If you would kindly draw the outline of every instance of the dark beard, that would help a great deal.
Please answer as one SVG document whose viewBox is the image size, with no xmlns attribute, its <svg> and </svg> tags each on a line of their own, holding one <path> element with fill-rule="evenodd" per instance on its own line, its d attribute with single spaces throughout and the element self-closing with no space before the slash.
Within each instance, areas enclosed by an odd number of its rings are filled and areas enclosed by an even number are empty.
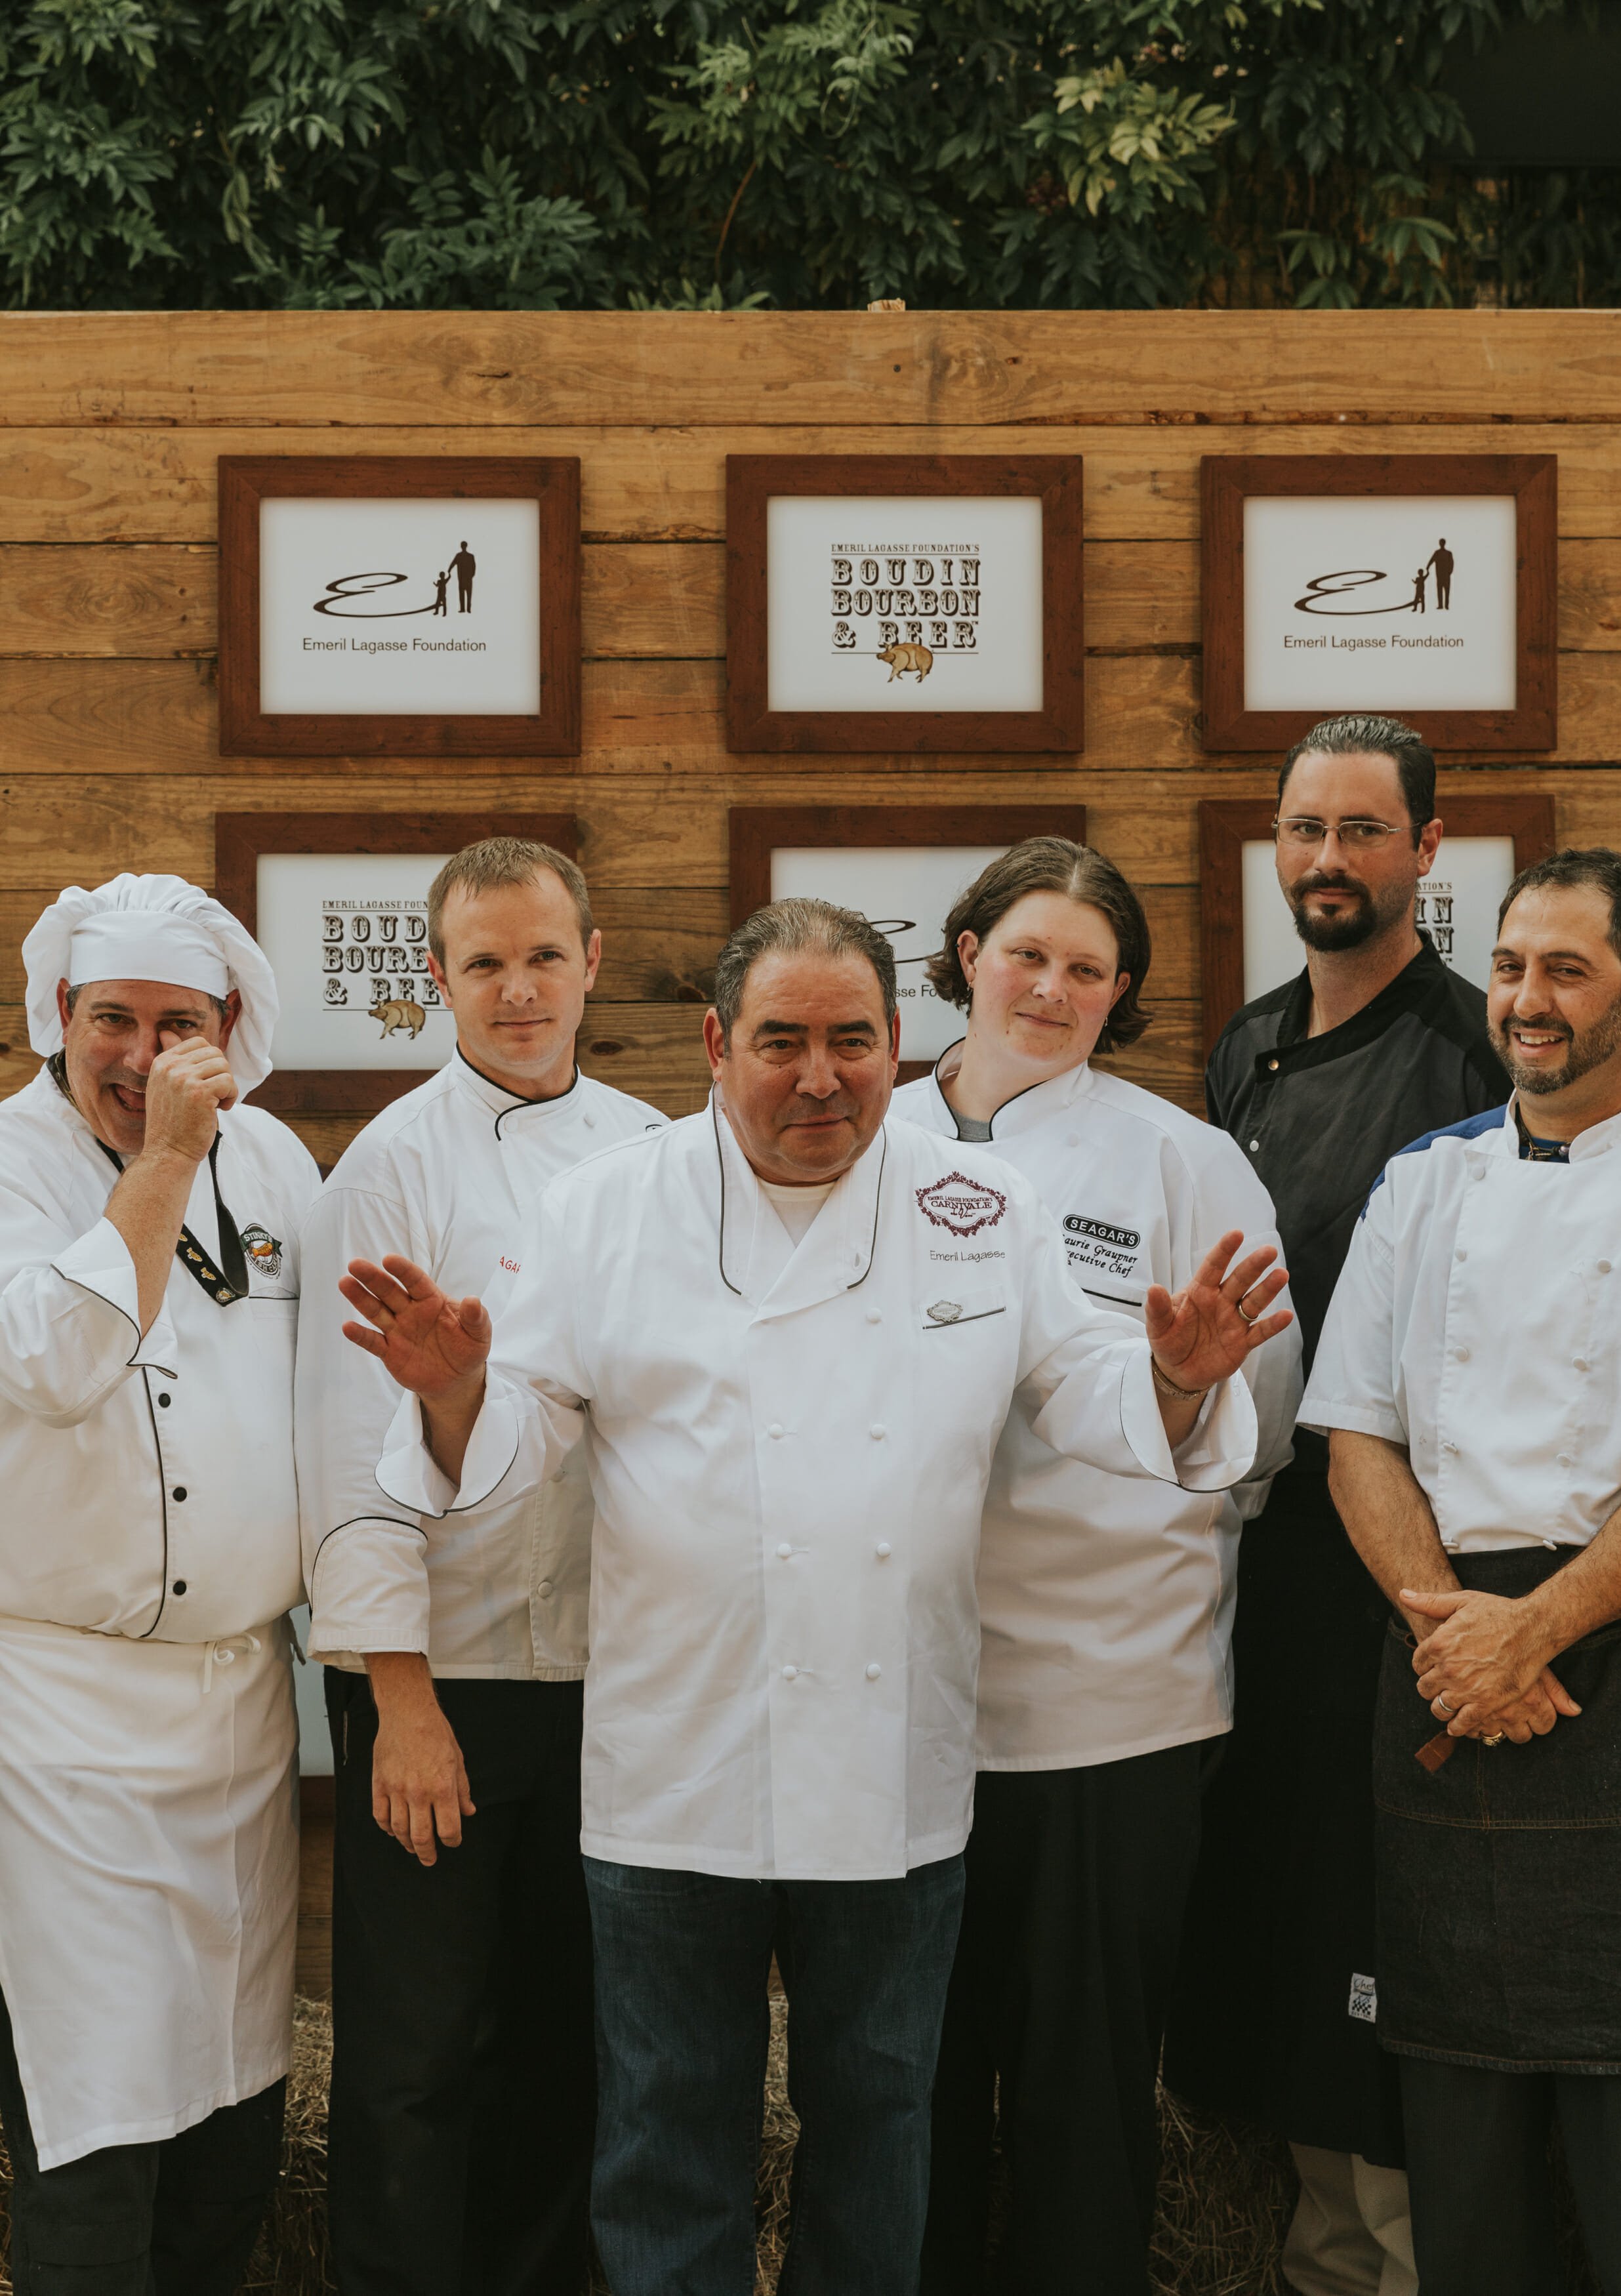
<svg viewBox="0 0 1621 2296">
<path fill-rule="evenodd" d="M 1310 950 L 1336 953 L 1363 946 L 1388 926 L 1399 922 L 1411 907 L 1412 894 L 1407 888 L 1392 887 L 1380 903 L 1366 887 L 1347 873 L 1311 871 L 1285 890 L 1298 934 Z M 1304 905 L 1311 893 L 1327 890 L 1341 890 L 1354 895 L 1356 906 L 1349 912 L 1330 917 L 1309 916 Z"/>
<path fill-rule="evenodd" d="M 1568 1047 L 1565 1062 L 1557 1071 L 1524 1070 L 1515 1057 L 1507 1028 L 1492 1028 L 1494 1046 L 1518 1092 L 1534 1098 L 1560 1091 L 1609 1060 L 1621 1046 L 1621 999 L 1617 999 L 1598 1021 L 1579 1037 L 1556 1015 L 1538 1016 L 1527 1025 L 1564 1035 Z"/>
</svg>

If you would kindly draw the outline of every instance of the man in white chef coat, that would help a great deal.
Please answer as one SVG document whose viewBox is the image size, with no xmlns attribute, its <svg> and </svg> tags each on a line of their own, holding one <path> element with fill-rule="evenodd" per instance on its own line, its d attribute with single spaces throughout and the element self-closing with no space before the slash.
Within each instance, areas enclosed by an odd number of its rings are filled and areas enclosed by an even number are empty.
<svg viewBox="0 0 1621 2296">
<path fill-rule="evenodd" d="M 1502 906 L 1487 991 L 1489 1025 L 1516 1090 L 1508 1106 L 1427 1136 L 1392 1160 L 1367 1203 L 1330 1308 L 1300 1416 L 1330 1433 L 1332 1494 L 1348 1534 L 1393 1607 L 1379 1688 L 1373 1767 L 1379 1906 L 1378 2034 L 1400 2065 L 1416 2267 L 1424 2296 L 1555 2296 L 1568 2285 L 1554 2233 L 1547 2139 L 1555 2119 L 1597 2283 L 1621 2287 L 1621 853 L 1595 849 L 1561 852 L 1520 873 Z"/>
<path fill-rule="evenodd" d="M 299 1230 L 318 1183 L 315 1164 L 288 1128 L 241 1100 L 267 1073 L 277 996 L 268 965 L 242 927 L 210 898 L 176 877 L 124 875 L 93 891 L 69 888 L 25 940 L 30 1040 L 47 1065 L 0 1110 L 0 2111 L 13 2170 L 11 2267 L 17 2296 L 227 2296 L 239 2284 L 275 2172 L 289 2055 L 298 1871 L 296 1736 L 287 1611 L 302 1595 L 291 1435 Z"/>
<path fill-rule="evenodd" d="M 579 1754 L 592 1508 L 582 1452 L 556 1481 L 446 1526 L 391 1505 L 375 1483 L 376 1462 L 399 1395 L 381 1365 L 346 1343 L 337 1281 L 355 1257 L 381 1257 L 402 1240 L 441 1286 L 497 1303 L 523 1260 L 525 1218 L 552 1177 L 618 1140 L 664 1126 L 658 1111 L 577 1073 L 575 1039 L 602 950 L 581 873 L 551 847 L 503 836 L 468 847 L 446 862 L 428 894 L 429 963 L 457 1029 L 452 1061 L 370 1124 L 343 1154 L 304 1227 L 297 1447 L 314 1652 L 324 1660 L 337 1780 L 333 1913 L 334 2054 L 329 2144 L 331 2234 L 342 2296 L 576 2296 L 585 2282 L 595 2072 L 589 1918 L 580 1861 Z"/>
<path fill-rule="evenodd" d="M 595 1504 L 582 1841 L 594 1927 L 602 2087 L 593 2221 L 615 2296 L 731 2296 L 753 2285 L 752 2185 L 774 1948 L 790 1991 L 794 2101 L 802 2121 L 789 2276 L 799 2296 L 893 2296 L 914 2284 L 926 2194 L 929 2094 L 960 1907 L 973 1779 L 978 1529 L 992 1453 L 1015 1389 L 1033 1382 L 1048 1443 L 1109 1468 L 1221 1488 L 1248 1470 L 1257 1431 L 1248 1386 L 1228 1375 L 1288 1319 L 1266 1311 L 1285 1278 L 1229 1234 L 1180 1296 L 1149 1290 L 1145 1338 L 1070 1287 L 1056 1226 L 1022 1177 L 978 1152 L 886 1118 L 899 1041 L 891 944 L 863 918 L 816 901 L 786 900 L 756 913 L 723 949 L 704 1036 L 717 1092 L 703 1113 L 593 1160 L 552 1184 L 501 1324 L 500 1365 L 486 1375 L 491 1320 L 476 1299 L 453 1300 L 405 1259 L 356 1265 L 342 1289 L 366 1320 L 345 1328 L 410 1388 L 378 1472 L 383 1488 L 430 1513 L 451 1517 L 556 1472 L 584 1433 Z"/>
</svg>

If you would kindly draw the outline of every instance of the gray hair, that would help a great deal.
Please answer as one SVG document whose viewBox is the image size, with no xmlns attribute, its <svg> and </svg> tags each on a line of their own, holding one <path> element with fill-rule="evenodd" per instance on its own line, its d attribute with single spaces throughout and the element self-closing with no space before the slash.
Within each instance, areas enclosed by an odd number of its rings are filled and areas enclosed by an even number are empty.
<svg viewBox="0 0 1621 2296">
<path fill-rule="evenodd" d="M 730 935 L 716 961 L 714 1003 L 725 1042 L 729 1047 L 732 1029 L 740 1013 L 748 975 L 757 959 L 770 953 L 812 953 L 835 959 L 855 955 L 870 963 L 881 992 L 886 1024 L 892 1023 L 898 1006 L 894 948 L 887 935 L 857 913 L 820 899 L 797 897 L 769 903 L 757 910 Z"/>
</svg>

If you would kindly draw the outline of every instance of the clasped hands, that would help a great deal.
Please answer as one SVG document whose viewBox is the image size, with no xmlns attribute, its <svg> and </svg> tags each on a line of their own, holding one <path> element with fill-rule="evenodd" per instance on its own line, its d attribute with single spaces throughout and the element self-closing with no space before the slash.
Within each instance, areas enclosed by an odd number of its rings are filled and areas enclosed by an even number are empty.
<svg viewBox="0 0 1621 2296">
<path fill-rule="evenodd" d="M 1575 1718 L 1582 1710 L 1552 1671 L 1549 1662 L 1559 1649 L 1546 1640 L 1535 1597 L 1506 1598 L 1471 1589 L 1427 1594 L 1403 1588 L 1399 1600 L 1420 1638 L 1412 1660 L 1420 1693 L 1450 1736 L 1495 1740 L 1500 1734 L 1519 1744 L 1549 1733 L 1559 1718 Z M 1422 1635 L 1423 1621 L 1436 1622 Z"/>
</svg>

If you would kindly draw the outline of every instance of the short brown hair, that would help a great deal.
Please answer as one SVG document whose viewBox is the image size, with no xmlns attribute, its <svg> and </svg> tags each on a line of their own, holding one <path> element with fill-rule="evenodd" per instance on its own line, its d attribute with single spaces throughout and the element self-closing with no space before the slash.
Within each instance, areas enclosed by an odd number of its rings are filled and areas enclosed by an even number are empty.
<svg viewBox="0 0 1621 2296">
<path fill-rule="evenodd" d="M 1004 915 L 1025 896 L 1040 891 L 1058 892 L 1079 905 L 1094 907 L 1109 920 L 1118 944 L 1118 969 L 1128 974 L 1127 985 L 1108 1016 L 1096 1045 L 1100 1054 L 1118 1050 L 1137 1041 L 1149 1026 L 1150 1016 L 1141 1009 L 1141 994 L 1151 961 L 1151 938 L 1140 898 L 1123 873 L 1096 849 L 1055 835 L 1027 839 L 989 865 L 957 899 L 945 922 L 945 946 L 928 964 L 929 982 L 941 998 L 963 1008 L 971 1004 L 971 992 L 957 947 L 961 934 L 970 931 L 981 944 Z"/>
<path fill-rule="evenodd" d="M 471 895 L 501 888 L 534 883 L 543 872 L 555 874 L 570 896 L 577 912 L 583 947 L 588 947 L 594 925 L 586 882 L 575 862 L 545 843 L 499 835 L 471 844 L 450 857 L 437 874 L 428 893 L 427 924 L 430 948 L 442 966 L 446 955 L 441 917 L 448 892 L 459 886 Z"/>
<path fill-rule="evenodd" d="M 733 931 L 717 955 L 714 1004 L 725 1044 L 729 1047 L 732 1029 L 741 1010 L 748 974 L 757 959 L 772 952 L 811 952 L 835 959 L 856 955 L 871 964 L 880 986 L 887 1025 L 892 1023 L 898 1005 L 893 945 L 887 935 L 857 913 L 815 898 L 793 897 L 762 906 Z"/>
</svg>

